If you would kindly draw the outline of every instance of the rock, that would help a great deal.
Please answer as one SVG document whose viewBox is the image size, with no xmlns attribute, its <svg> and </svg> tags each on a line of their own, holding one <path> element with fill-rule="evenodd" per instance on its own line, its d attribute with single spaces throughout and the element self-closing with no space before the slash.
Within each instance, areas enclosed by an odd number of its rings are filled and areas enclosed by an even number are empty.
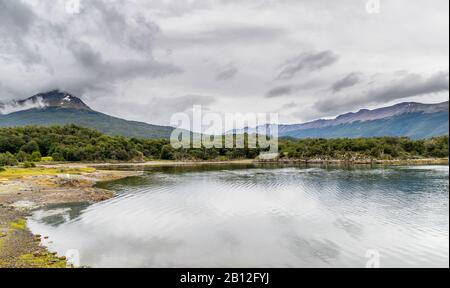
<svg viewBox="0 0 450 288">
<path fill-rule="evenodd" d="M 59 260 L 65 261 L 66 259 L 66 257 L 64 256 L 60 257 L 59 256 Z"/>
</svg>

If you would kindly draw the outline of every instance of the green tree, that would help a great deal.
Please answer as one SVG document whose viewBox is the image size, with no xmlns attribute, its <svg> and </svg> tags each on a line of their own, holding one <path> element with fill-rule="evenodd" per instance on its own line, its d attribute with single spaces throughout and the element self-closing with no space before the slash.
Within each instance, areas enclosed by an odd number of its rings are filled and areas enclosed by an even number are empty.
<svg viewBox="0 0 450 288">
<path fill-rule="evenodd" d="M 39 146 L 36 141 L 32 140 L 27 143 L 28 144 L 23 145 L 20 149 L 20 151 L 22 151 L 26 153 L 31 154 L 34 152 L 39 151 Z"/>
</svg>

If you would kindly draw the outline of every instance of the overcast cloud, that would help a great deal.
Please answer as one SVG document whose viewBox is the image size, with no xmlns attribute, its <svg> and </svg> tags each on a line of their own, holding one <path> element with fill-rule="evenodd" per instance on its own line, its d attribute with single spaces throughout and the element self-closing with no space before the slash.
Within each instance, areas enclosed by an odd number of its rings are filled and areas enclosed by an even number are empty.
<svg viewBox="0 0 450 288">
<path fill-rule="evenodd" d="M 366 0 L 343 0 L 339 1 L 317 0 L 151 0 L 81 0 L 80 14 L 67 13 L 65 0 L 0 0 L 0 102 L 28 97 L 41 92 L 57 89 L 66 90 L 81 98 L 92 108 L 115 116 L 157 124 L 168 124 L 172 113 L 188 111 L 193 104 L 202 104 L 208 110 L 226 112 L 279 112 L 281 122 L 292 123 L 301 122 L 364 108 L 375 108 L 405 101 L 438 102 L 449 100 L 449 2 L 445 0 L 425 1 L 381 0 L 381 14 L 366 13 Z"/>
</svg>

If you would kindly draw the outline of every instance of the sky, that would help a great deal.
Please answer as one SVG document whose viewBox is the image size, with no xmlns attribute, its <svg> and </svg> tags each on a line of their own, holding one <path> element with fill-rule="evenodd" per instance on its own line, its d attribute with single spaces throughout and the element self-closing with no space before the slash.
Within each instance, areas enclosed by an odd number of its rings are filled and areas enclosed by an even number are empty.
<svg viewBox="0 0 450 288">
<path fill-rule="evenodd" d="M 26 98 L 38 93 L 58 89 L 66 91 L 84 100 L 91 108 L 115 116 L 157 124 L 167 125 L 174 113 L 191 111 L 193 105 L 202 105 L 206 110 L 218 112 L 265 113 L 279 113 L 279 121 L 283 123 L 298 123 L 337 115 L 366 108 L 370 109 L 408 101 L 431 103 L 449 101 L 449 0 L 418 1 L 394 0 L 87 0 L 80 0 L 80 10 L 72 2 L 78 0 L 0 0 L 0 102 Z"/>
</svg>

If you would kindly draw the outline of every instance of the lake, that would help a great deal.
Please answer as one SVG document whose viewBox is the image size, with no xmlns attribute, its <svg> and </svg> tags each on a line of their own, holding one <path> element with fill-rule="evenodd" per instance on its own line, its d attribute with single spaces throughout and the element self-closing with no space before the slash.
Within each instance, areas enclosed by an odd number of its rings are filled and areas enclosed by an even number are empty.
<svg viewBox="0 0 450 288">
<path fill-rule="evenodd" d="M 151 168 L 141 176 L 102 184 L 99 186 L 117 192 L 117 198 L 95 204 L 84 203 L 50 206 L 35 211 L 27 223 L 33 233 L 49 236 L 44 245 L 64 256 L 68 250 L 77 251 L 81 265 L 92 267 L 310 267 L 365 267 L 369 260 L 382 267 L 449 267 L 449 166 L 415 166 L 411 167 L 345 168 L 257 166 L 224 166 L 180 168 Z"/>
</svg>

